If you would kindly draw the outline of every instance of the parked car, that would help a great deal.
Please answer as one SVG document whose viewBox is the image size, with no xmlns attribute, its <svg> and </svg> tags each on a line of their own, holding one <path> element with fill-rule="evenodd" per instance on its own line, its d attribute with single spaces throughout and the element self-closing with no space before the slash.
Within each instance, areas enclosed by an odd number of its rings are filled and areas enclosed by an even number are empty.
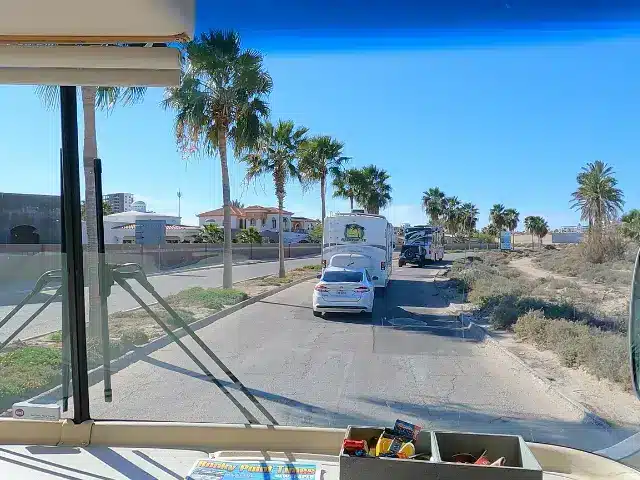
<svg viewBox="0 0 640 480">
<path fill-rule="evenodd" d="M 313 315 L 319 317 L 324 313 L 330 312 L 351 313 L 363 313 L 368 316 L 372 315 L 374 303 L 375 291 L 374 283 L 377 279 L 376 275 L 372 277 L 365 268 L 349 268 L 328 266 L 319 277 L 319 281 L 313 291 Z"/>
</svg>

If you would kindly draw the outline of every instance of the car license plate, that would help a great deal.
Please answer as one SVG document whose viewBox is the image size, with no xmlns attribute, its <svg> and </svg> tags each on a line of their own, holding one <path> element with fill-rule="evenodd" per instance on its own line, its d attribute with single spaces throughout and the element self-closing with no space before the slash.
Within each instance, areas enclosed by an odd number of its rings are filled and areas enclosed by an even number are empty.
<svg viewBox="0 0 640 480">
<path fill-rule="evenodd" d="M 346 292 L 342 290 L 340 290 L 335 293 L 339 296 L 345 296 L 346 294 Z"/>
</svg>

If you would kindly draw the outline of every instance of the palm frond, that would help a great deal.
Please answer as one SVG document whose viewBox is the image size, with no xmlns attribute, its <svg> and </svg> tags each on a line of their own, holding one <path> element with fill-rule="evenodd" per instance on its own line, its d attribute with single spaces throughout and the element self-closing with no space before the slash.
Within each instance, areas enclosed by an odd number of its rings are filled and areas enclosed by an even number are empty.
<svg viewBox="0 0 640 480">
<path fill-rule="evenodd" d="M 45 107 L 50 109 L 54 108 L 58 106 L 60 102 L 60 90 L 59 86 L 53 85 L 37 85 L 36 88 L 36 92 Z"/>
</svg>

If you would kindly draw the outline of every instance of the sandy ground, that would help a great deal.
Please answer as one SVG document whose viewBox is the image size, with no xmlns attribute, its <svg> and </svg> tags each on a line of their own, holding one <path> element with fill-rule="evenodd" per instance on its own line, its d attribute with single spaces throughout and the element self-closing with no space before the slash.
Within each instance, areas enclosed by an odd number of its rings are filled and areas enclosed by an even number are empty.
<svg viewBox="0 0 640 480">
<path fill-rule="evenodd" d="M 549 351 L 540 351 L 530 345 L 518 341 L 513 333 L 503 332 L 494 332 L 494 335 L 502 345 L 523 360 L 541 376 L 551 382 L 565 394 L 578 401 L 603 418 L 615 425 L 632 427 L 636 428 L 640 421 L 639 401 L 634 394 L 623 390 L 620 386 L 606 380 L 598 380 L 592 375 L 582 370 L 573 369 L 562 366 L 556 355 Z M 532 264 L 531 258 L 524 257 L 513 261 L 509 264 L 533 278 L 541 278 L 550 277 L 574 282 L 590 294 L 601 295 L 607 299 L 600 305 L 603 309 L 620 307 L 620 303 L 626 302 L 626 296 L 616 295 L 614 291 L 606 287 L 589 283 L 553 273 L 542 269 Z"/>
</svg>

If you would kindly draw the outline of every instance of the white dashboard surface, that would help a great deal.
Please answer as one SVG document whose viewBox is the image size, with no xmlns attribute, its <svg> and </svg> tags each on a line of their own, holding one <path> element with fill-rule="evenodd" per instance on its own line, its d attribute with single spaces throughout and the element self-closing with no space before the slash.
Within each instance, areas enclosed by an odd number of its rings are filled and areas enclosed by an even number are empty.
<svg viewBox="0 0 640 480">
<path fill-rule="evenodd" d="M 236 452 L 225 451 L 214 454 L 195 450 L 108 447 L 100 446 L 91 447 L 39 446 L 0 446 L 0 479 L 30 479 L 39 480 L 43 479 L 92 480 L 151 479 L 184 479 L 196 461 L 212 457 L 219 459 L 241 461 L 255 460 L 266 461 L 303 461 L 317 464 L 322 467 L 324 480 L 338 480 L 338 457 L 329 455 L 289 454 L 270 452 Z M 543 480 L 586 480 L 591 479 L 604 480 L 611 477 L 606 468 L 599 473 L 579 471 L 544 472 Z M 623 473 L 615 473 L 615 478 L 621 480 L 638 478 L 638 474 L 629 472 Z"/>
<path fill-rule="evenodd" d="M 154 479 L 184 479 L 197 459 L 208 458 L 209 454 L 201 451 L 139 448 L 96 447 L 0 446 L 0 479 L 32 479 L 37 480 L 44 479 L 91 480 Z"/>
</svg>

